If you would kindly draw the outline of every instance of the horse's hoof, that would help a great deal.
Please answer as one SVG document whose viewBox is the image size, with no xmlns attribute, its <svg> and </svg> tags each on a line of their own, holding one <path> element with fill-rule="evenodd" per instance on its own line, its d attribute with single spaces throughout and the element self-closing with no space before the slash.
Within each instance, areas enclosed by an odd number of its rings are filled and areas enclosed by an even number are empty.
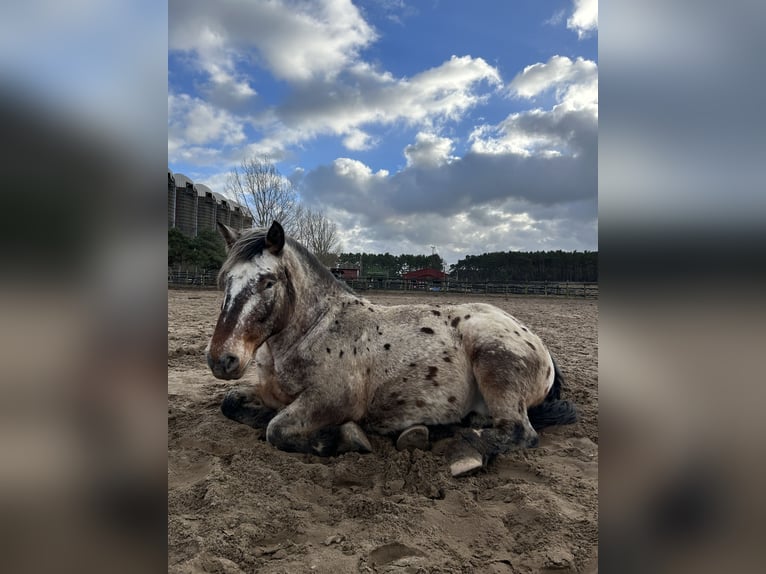
<svg viewBox="0 0 766 574">
<path fill-rule="evenodd" d="M 246 394 L 237 388 L 230 388 L 227 392 L 221 404 L 221 412 L 229 418 L 235 418 L 236 414 L 240 411 L 242 405 L 246 402 L 247 398 Z"/>
<path fill-rule="evenodd" d="M 422 450 L 428 450 L 430 446 L 429 437 L 429 432 L 427 427 L 423 425 L 416 425 L 402 431 L 396 442 L 396 447 L 398 451 L 419 449 Z"/>
<path fill-rule="evenodd" d="M 468 475 L 484 467 L 484 460 L 482 454 L 474 448 L 463 442 L 456 444 L 456 448 L 450 456 L 450 472 L 453 477 L 460 477 Z"/>
<path fill-rule="evenodd" d="M 372 447 L 370 442 L 364 431 L 355 422 L 348 422 L 340 426 L 341 432 L 341 443 L 339 447 L 339 452 L 355 451 L 364 453 L 368 453 L 372 452 Z"/>
</svg>

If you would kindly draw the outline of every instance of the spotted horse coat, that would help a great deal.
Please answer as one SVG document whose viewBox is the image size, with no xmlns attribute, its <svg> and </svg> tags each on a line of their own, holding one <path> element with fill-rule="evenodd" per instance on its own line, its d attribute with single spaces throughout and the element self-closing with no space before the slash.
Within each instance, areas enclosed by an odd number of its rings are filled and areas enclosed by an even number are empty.
<svg viewBox="0 0 766 574">
<path fill-rule="evenodd" d="M 538 436 L 530 417 L 540 426 L 573 422 L 576 417 L 573 405 L 559 399 L 562 377 L 543 341 L 516 318 L 489 304 L 380 306 L 360 297 L 341 282 L 298 242 L 286 236 L 276 221 L 268 231 L 253 230 L 240 234 L 219 223 L 230 252 L 218 279 L 225 293 L 219 317 L 207 351 L 207 361 L 216 378 L 238 380 L 255 361 L 256 383 L 247 390 L 232 389 L 223 401 L 222 412 L 234 420 L 266 429 L 266 441 L 283 450 L 329 455 L 350 450 L 369 452 L 370 444 L 362 428 L 375 433 L 396 433 L 417 428 L 457 424 L 473 413 L 489 423 L 460 432 L 451 469 L 456 476 L 483 466 L 493 456 L 516 448 L 537 446 Z"/>
</svg>

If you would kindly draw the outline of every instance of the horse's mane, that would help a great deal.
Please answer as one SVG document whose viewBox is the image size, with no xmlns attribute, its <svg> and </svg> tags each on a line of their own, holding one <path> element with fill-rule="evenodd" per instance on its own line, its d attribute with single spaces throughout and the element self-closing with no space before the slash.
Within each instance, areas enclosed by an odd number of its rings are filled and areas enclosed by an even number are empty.
<svg viewBox="0 0 766 574">
<path fill-rule="evenodd" d="M 258 228 L 244 232 L 231 247 L 226 260 L 223 264 L 218 276 L 218 287 L 223 289 L 223 279 L 235 264 L 248 261 L 261 254 L 266 247 L 266 237 L 268 230 Z M 345 282 L 337 278 L 321 263 L 317 257 L 296 240 L 290 237 L 285 237 L 285 243 L 309 268 L 320 283 L 330 289 L 339 287 L 350 293 L 355 293 Z"/>
</svg>

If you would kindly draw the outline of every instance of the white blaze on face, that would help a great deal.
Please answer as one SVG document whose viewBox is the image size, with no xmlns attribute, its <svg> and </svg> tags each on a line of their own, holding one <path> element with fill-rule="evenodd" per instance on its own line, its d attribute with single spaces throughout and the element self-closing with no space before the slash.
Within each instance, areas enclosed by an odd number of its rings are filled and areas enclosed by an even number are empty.
<svg viewBox="0 0 766 574">
<path fill-rule="evenodd" d="M 235 300 L 246 289 L 256 284 L 258 278 L 268 273 L 275 274 L 278 264 L 277 258 L 266 250 L 262 254 L 247 262 L 238 263 L 233 266 L 228 275 L 226 296 L 225 296 L 223 312 L 228 313 L 231 309 Z M 254 292 L 244 304 L 237 320 L 239 327 L 249 315 L 252 310 L 259 302 L 259 298 Z"/>
</svg>

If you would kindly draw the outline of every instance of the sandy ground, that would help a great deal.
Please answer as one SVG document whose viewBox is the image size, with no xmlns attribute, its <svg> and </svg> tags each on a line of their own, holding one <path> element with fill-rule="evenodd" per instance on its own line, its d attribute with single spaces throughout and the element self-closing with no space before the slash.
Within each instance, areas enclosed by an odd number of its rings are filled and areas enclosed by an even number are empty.
<svg viewBox="0 0 766 574">
<path fill-rule="evenodd" d="M 597 572 L 598 515 L 598 473 L 597 302 L 592 300 L 437 294 L 364 294 L 378 304 L 400 304 L 438 300 L 441 304 L 465 300 L 490 302 L 513 314 L 537 332 L 553 352 L 568 383 L 563 395 L 576 403 L 583 419 L 575 425 L 542 430 L 539 448 L 503 455 L 477 476 L 453 479 L 439 450 L 398 452 L 387 437 L 370 436 L 375 452 L 365 455 L 353 453 L 327 458 L 278 451 L 263 440 L 263 432 L 226 419 L 218 408 L 229 383 L 215 379 L 205 366 L 204 349 L 213 330 L 221 299 L 218 292 L 173 290 L 169 292 L 168 369 L 168 572 L 355 573 L 359 572 L 422 573 L 482 572 L 494 573 L 563 572 Z"/>
</svg>

